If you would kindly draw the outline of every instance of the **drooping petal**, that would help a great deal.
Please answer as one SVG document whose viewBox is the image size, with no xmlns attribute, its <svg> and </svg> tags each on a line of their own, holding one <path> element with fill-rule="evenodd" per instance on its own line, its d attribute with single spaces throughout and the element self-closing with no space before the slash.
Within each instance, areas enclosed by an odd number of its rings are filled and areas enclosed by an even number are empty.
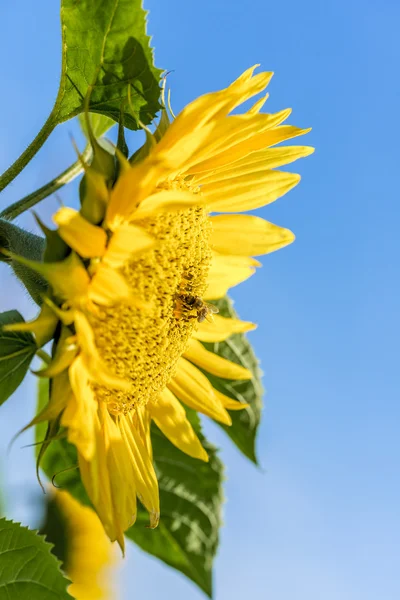
<svg viewBox="0 0 400 600">
<path fill-rule="evenodd" d="M 294 234 L 289 230 L 280 227 L 253 215 L 219 215 L 211 218 L 213 229 L 210 240 L 214 250 L 223 254 L 239 255 L 260 255 L 269 253 L 279 249 L 293 242 L 295 238 Z"/>
<path fill-rule="evenodd" d="M 300 180 L 300 175 L 272 170 L 261 172 L 244 175 L 219 182 L 202 185 L 202 193 L 206 199 L 211 210 L 231 213 L 252 210 L 266 205 L 274 201 L 285 194 L 298 184 Z"/>
<path fill-rule="evenodd" d="M 173 444 L 182 451 L 192 457 L 208 462 L 208 456 L 200 441 L 187 418 L 186 413 L 181 404 L 170 390 L 167 387 L 160 395 L 159 399 L 151 405 L 149 409 L 152 417 L 155 422 L 160 429 L 169 440 Z"/>
<path fill-rule="evenodd" d="M 204 321 L 198 325 L 198 330 L 193 332 L 193 338 L 205 342 L 219 342 L 227 340 L 232 334 L 238 333 L 242 333 L 253 330 L 258 326 L 253 323 L 239 320 L 234 318 L 225 318 L 218 315 L 213 315 L 213 322 Z"/>
<path fill-rule="evenodd" d="M 155 528 L 158 523 L 160 515 L 158 484 L 152 461 L 142 440 L 139 433 L 133 424 L 131 416 L 128 414 L 119 416 L 119 427 L 121 432 L 130 456 L 132 466 L 135 472 L 135 476 L 137 495 L 148 511 L 150 515 L 150 527 Z"/>
<path fill-rule="evenodd" d="M 180 358 L 177 364 L 177 372 L 174 378 L 169 382 L 168 387 L 179 399 L 190 407 L 218 421 L 227 425 L 231 425 L 231 418 L 222 405 L 208 379 L 192 364 L 184 358 Z"/>
<path fill-rule="evenodd" d="M 68 441 L 76 446 L 78 450 L 87 461 L 91 461 L 95 454 L 96 445 L 95 434 L 95 422 L 98 406 L 94 393 L 90 385 L 87 371 L 81 355 L 73 361 L 69 369 L 69 379 L 73 395 L 63 413 L 61 420 L 61 424 L 68 429 Z"/>
<path fill-rule="evenodd" d="M 111 489 L 109 469 L 107 457 L 108 443 L 105 438 L 106 434 L 106 429 L 100 422 L 99 415 L 96 414 L 94 423 L 95 441 L 95 451 L 91 460 L 86 460 L 84 456 L 78 451 L 78 460 L 81 477 L 89 497 L 111 541 L 117 540 L 122 550 L 124 550 L 124 538 L 122 526 L 118 521 L 113 502 Z"/>
<path fill-rule="evenodd" d="M 185 357 L 198 366 L 210 373 L 218 377 L 235 380 L 244 380 L 251 379 L 252 375 L 251 371 L 216 354 L 207 350 L 199 341 L 192 339 L 184 354 Z"/>
<path fill-rule="evenodd" d="M 61 238 L 74 250 L 83 258 L 99 257 L 103 255 L 106 249 L 107 237 L 105 230 L 90 223 L 77 211 L 68 207 L 61 207 L 53 217 L 54 222 L 58 225 L 58 231 Z"/>
</svg>

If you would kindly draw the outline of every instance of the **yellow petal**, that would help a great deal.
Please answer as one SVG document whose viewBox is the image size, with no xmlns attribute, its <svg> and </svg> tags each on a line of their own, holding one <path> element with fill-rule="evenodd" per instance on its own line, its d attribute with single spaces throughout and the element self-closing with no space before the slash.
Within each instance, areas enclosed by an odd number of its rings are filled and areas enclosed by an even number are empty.
<svg viewBox="0 0 400 600">
<path fill-rule="evenodd" d="M 198 366 L 210 373 L 218 377 L 235 380 L 244 380 L 251 379 L 252 375 L 251 371 L 216 354 L 207 350 L 199 341 L 192 339 L 190 342 L 188 347 L 184 354 L 185 357 Z"/>
<path fill-rule="evenodd" d="M 255 103 L 247 112 L 247 114 L 252 115 L 256 114 L 260 112 L 269 96 L 268 92 L 264 97 L 263 97 L 257 101 Z"/>
<path fill-rule="evenodd" d="M 218 315 L 213 315 L 213 322 L 204 321 L 198 325 L 198 330 L 192 334 L 195 339 L 205 342 L 218 342 L 226 340 L 233 334 L 238 333 L 242 333 L 256 329 L 256 325 L 250 322 L 247 322 L 232 318 L 225 318 Z"/>
<path fill-rule="evenodd" d="M 208 286 L 203 298 L 206 300 L 214 300 L 224 297 L 229 289 L 248 279 L 256 271 L 253 267 L 244 265 L 242 266 L 238 266 L 231 264 L 230 257 L 222 255 L 214 255 L 211 265 L 207 281 Z"/>
<path fill-rule="evenodd" d="M 157 526 L 160 514 L 158 484 L 157 479 L 151 459 L 137 429 L 133 425 L 131 416 L 128 414 L 119 417 L 119 426 L 124 440 L 130 456 L 132 466 L 135 471 L 135 476 L 137 492 L 139 498 L 150 514 L 150 527 L 153 528 Z"/>
<path fill-rule="evenodd" d="M 69 378 L 73 395 L 63 413 L 61 420 L 61 424 L 68 429 L 68 441 L 75 445 L 84 458 L 89 461 L 93 458 L 95 451 L 95 433 L 94 429 L 95 421 L 98 405 L 95 399 L 94 393 L 90 385 L 86 367 L 81 356 L 74 360 L 69 369 Z"/>
<path fill-rule="evenodd" d="M 216 394 L 225 408 L 228 410 L 232 410 L 236 411 L 245 409 L 249 407 L 249 403 L 243 403 L 235 400 L 223 394 L 217 390 L 215 390 Z"/>
<path fill-rule="evenodd" d="M 190 407 L 214 419 L 227 425 L 231 425 L 231 419 L 229 415 L 223 407 L 208 379 L 192 364 L 184 358 L 180 358 L 177 367 L 177 372 L 172 381 L 168 384 L 168 388 L 183 402 Z"/>
<path fill-rule="evenodd" d="M 274 114 L 260 114 L 252 115 L 247 113 L 243 115 L 235 115 L 226 118 L 217 123 L 212 138 L 209 143 L 201 147 L 196 154 L 193 155 L 191 159 L 185 161 L 185 169 L 189 174 L 196 173 L 203 170 L 203 161 L 212 160 L 214 156 L 218 157 L 220 153 L 226 154 L 231 149 L 258 136 L 282 123 L 291 113 L 291 109 L 286 109 Z"/>
<path fill-rule="evenodd" d="M 262 173 L 257 173 L 235 177 L 225 181 L 202 185 L 202 192 L 211 210 L 231 213 L 252 210 L 266 205 L 274 201 L 285 194 L 298 184 L 300 180 L 300 176 L 296 174 L 272 170 Z"/>
<path fill-rule="evenodd" d="M 192 168 L 191 173 L 197 173 L 209 170 L 213 170 L 233 163 L 245 157 L 251 153 L 273 146 L 279 143 L 307 133 L 311 130 L 309 129 L 300 129 L 296 127 L 288 125 L 282 125 L 255 135 L 208 159 L 196 165 Z"/>
<path fill-rule="evenodd" d="M 91 501 L 111 541 L 117 540 L 123 551 L 124 547 L 124 540 L 123 531 L 121 525 L 118 521 L 113 501 L 111 489 L 109 468 L 107 458 L 107 447 L 105 438 L 106 432 L 106 428 L 101 425 L 98 414 L 94 419 L 95 442 L 95 451 L 92 459 L 88 461 L 84 457 L 78 450 L 78 458 L 80 474 L 86 490 Z"/>
<path fill-rule="evenodd" d="M 150 249 L 156 244 L 156 240 L 148 234 L 145 230 L 140 227 L 125 223 L 118 227 L 112 236 L 108 245 L 103 261 L 104 262 L 115 269 L 123 266 L 129 259 L 132 255 Z"/>
<path fill-rule="evenodd" d="M 192 155 L 201 147 L 206 144 L 209 138 L 214 135 L 215 124 L 211 123 L 196 129 L 190 128 L 182 133 L 178 138 L 175 128 L 171 125 L 162 139 L 157 145 L 152 152 L 152 158 L 158 160 L 161 164 L 165 165 L 165 173 L 178 171 L 189 162 Z"/>
<path fill-rule="evenodd" d="M 140 220 L 164 213 L 185 210 L 197 205 L 204 204 L 205 200 L 201 196 L 190 192 L 176 191 L 161 191 L 146 198 L 132 215 L 131 221 L 136 221 Z"/>
<path fill-rule="evenodd" d="M 53 218 L 54 222 L 58 225 L 58 231 L 61 238 L 74 250 L 81 256 L 85 258 L 99 257 L 103 255 L 106 247 L 107 237 L 105 230 L 90 223 L 78 212 L 71 208 L 63 207 L 57 211 Z"/>
<path fill-rule="evenodd" d="M 98 266 L 90 284 L 88 295 L 92 301 L 101 305 L 108 306 L 113 305 L 122 301 L 127 301 L 133 296 L 133 292 L 124 276 L 117 270 L 107 264 L 103 261 Z"/>
<path fill-rule="evenodd" d="M 164 137 L 168 136 L 172 139 L 178 140 L 189 130 L 198 130 L 204 127 L 211 122 L 221 119 L 237 106 L 251 97 L 262 91 L 268 85 L 273 73 L 260 73 L 253 77 L 252 76 L 257 64 L 246 71 L 236 80 L 226 88 L 219 91 L 206 94 L 198 98 L 185 107 L 170 126 Z"/>
<path fill-rule="evenodd" d="M 284 146 L 282 147 L 267 148 L 257 152 L 253 152 L 242 159 L 235 162 L 212 171 L 207 171 L 200 174 L 196 174 L 195 182 L 201 185 L 226 180 L 235 177 L 272 169 L 291 163 L 300 158 L 306 157 L 314 152 L 314 148 L 306 146 Z"/>
<path fill-rule="evenodd" d="M 114 515 L 114 520 L 118 525 L 118 529 L 123 532 L 135 523 L 137 515 L 137 503 L 136 498 L 137 494 L 135 470 L 130 457 L 130 454 L 127 448 L 119 427 L 103 404 L 102 412 L 102 424 L 105 434 L 107 453 L 107 462 Z"/>
<path fill-rule="evenodd" d="M 173 444 L 183 452 L 195 458 L 208 462 L 208 456 L 200 441 L 187 418 L 185 410 L 175 396 L 169 389 L 165 389 L 161 394 L 157 401 L 152 404 L 150 408 L 152 418 L 160 429 L 169 440 Z"/>
<path fill-rule="evenodd" d="M 160 176 L 160 165 L 153 161 L 147 160 L 133 166 L 130 170 L 125 171 L 121 174 L 112 190 L 106 216 L 106 224 L 112 231 L 125 220 L 127 220 L 135 209 L 146 196 L 150 195 Z"/>
<path fill-rule="evenodd" d="M 260 255 L 269 253 L 279 249 L 293 242 L 295 238 L 294 234 L 290 230 L 282 228 L 256 216 L 248 215 L 230 215 L 219 215 L 211 218 L 213 229 L 210 240 L 214 250 L 223 254 L 229 254 Z"/>
</svg>

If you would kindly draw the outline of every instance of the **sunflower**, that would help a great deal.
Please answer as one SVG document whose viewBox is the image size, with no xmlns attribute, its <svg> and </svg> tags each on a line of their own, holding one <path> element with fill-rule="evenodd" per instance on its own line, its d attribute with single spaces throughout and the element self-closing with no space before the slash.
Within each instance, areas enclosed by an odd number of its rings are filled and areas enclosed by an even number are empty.
<svg viewBox="0 0 400 600">
<path fill-rule="evenodd" d="M 265 89 L 273 73 L 263 72 L 254 75 L 254 66 L 223 90 L 204 95 L 191 103 L 169 124 L 158 127 L 154 135 L 147 131 L 147 143 L 129 162 L 119 155 L 119 175 L 111 181 L 104 161 L 86 167 L 86 191 L 80 212 L 63 206 L 54 216 L 58 235 L 69 249 L 63 261 L 24 262 L 46 277 L 51 287 L 38 319 L 28 326 L 42 339 L 49 322 L 60 321 L 51 364 L 38 374 L 51 378 L 50 403 L 34 421 L 58 419 L 77 449 L 81 478 L 109 537 L 124 546 L 124 531 L 135 522 L 137 496 L 150 514 L 150 527 L 157 527 L 160 514 L 158 484 L 152 461 L 150 426 L 152 419 L 171 442 L 188 455 L 207 462 L 208 456 L 187 418 L 182 403 L 226 425 L 231 424 L 230 410 L 240 410 L 245 406 L 214 389 L 202 370 L 223 378 L 249 379 L 251 372 L 208 351 L 201 342 L 223 341 L 233 333 L 253 330 L 254 324 L 218 316 L 206 301 L 222 298 L 230 288 L 249 278 L 260 264 L 253 256 L 269 253 L 294 241 L 293 233 L 255 216 L 237 214 L 262 207 L 283 195 L 300 181 L 299 175 L 274 169 L 310 154 L 314 149 L 302 146 L 272 146 L 310 131 L 283 124 L 291 110 L 270 114 L 259 113 L 267 97 L 262 98 L 243 114 L 230 113 L 240 105 Z"/>
<path fill-rule="evenodd" d="M 106 536 L 100 520 L 91 508 L 82 505 L 67 492 L 57 490 L 54 496 L 54 501 L 62 520 L 64 531 L 66 535 L 66 544 L 63 568 L 72 582 L 68 589 L 68 593 L 78 600 L 111 600 L 114 596 L 109 584 L 109 571 L 115 564 L 117 560 L 114 550 L 110 541 Z"/>
</svg>

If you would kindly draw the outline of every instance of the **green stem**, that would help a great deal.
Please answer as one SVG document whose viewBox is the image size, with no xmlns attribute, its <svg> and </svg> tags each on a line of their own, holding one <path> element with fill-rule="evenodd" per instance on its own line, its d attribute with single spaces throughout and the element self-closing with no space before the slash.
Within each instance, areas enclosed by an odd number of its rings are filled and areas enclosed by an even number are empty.
<svg viewBox="0 0 400 600">
<path fill-rule="evenodd" d="M 54 193 L 66 184 L 70 182 L 78 176 L 83 170 L 82 164 L 80 160 L 78 160 L 55 178 L 37 190 L 11 205 L 5 209 L 0 214 L 0 218 L 10 220 L 14 219 L 27 210 L 31 208 L 48 196 Z M 82 158 L 85 162 L 90 160 L 92 152 L 91 148 L 89 145 L 82 154 Z"/>
<path fill-rule="evenodd" d="M 52 132 L 57 124 L 54 109 L 50 114 L 47 120 L 40 131 L 31 143 L 21 155 L 0 177 L 0 192 L 18 175 L 34 156 Z"/>
<path fill-rule="evenodd" d="M 43 360 L 46 364 L 50 364 L 51 360 L 52 360 L 49 354 L 43 350 L 42 349 L 38 349 L 36 352 L 36 355 Z"/>
</svg>

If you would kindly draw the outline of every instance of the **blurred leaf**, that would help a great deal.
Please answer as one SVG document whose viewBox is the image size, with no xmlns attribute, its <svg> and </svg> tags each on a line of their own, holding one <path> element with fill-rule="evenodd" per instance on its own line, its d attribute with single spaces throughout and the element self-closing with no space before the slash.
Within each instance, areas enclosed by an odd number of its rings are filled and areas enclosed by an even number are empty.
<svg viewBox="0 0 400 600">
<path fill-rule="evenodd" d="M 66 600 L 72 597 L 65 591 L 69 583 L 60 570 L 60 564 L 51 551 L 51 545 L 45 542 L 37 533 L 5 519 L 0 519 L 0 600 Z"/>
<path fill-rule="evenodd" d="M 150 123 L 159 109 L 159 82 L 161 71 L 153 66 L 153 54 L 146 31 L 146 12 L 142 7 L 142 0 L 104 0 L 98 3 L 91 0 L 62 0 L 61 14 L 63 37 L 63 69 L 58 97 L 56 103 L 56 122 L 62 122 L 82 112 L 87 94 L 91 90 L 89 111 L 104 114 L 118 122 L 121 104 L 125 105 L 125 125 L 133 130 L 138 128 L 137 119 L 146 124 Z M 129 90 L 130 102 L 126 102 Z"/>
<path fill-rule="evenodd" d="M 5 219 L 0 219 L 0 249 L 3 248 L 19 256 L 41 262 L 44 251 L 45 245 L 45 239 L 14 225 Z M 0 252 L 0 261 L 9 264 L 18 278 L 23 284 L 35 302 L 39 305 L 42 303 L 41 296 L 47 289 L 47 284 L 43 277 L 28 267 L 11 258 Z"/>
<path fill-rule="evenodd" d="M 30 364 L 37 350 L 35 341 L 31 333 L 25 332 L 13 332 L 3 331 L 3 326 L 9 324 L 24 322 L 23 318 L 18 311 L 14 310 L 0 313 L 0 404 L 7 400 L 23 381 Z"/>
<path fill-rule="evenodd" d="M 261 380 L 261 373 L 257 359 L 250 343 L 244 334 L 233 334 L 225 342 L 211 343 L 203 343 L 207 349 L 224 358 L 248 368 L 253 374 L 252 380 L 236 381 L 219 378 L 209 373 L 203 371 L 214 387 L 231 398 L 249 404 L 249 407 L 240 411 L 229 411 L 233 422 L 230 427 L 217 423 L 222 427 L 245 456 L 257 464 L 255 445 L 256 438 L 261 416 L 263 391 Z M 224 317 L 238 318 L 230 300 L 226 298 L 213 302 L 219 309 L 219 314 Z"/>
<path fill-rule="evenodd" d="M 67 562 L 68 549 L 68 534 L 65 516 L 56 500 L 55 495 L 46 494 L 45 516 L 39 533 L 45 537 L 47 542 L 53 545 L 51 552 L 57 557 L 61 564 L 61 568 L 65 570 L 65 566 Z"/>
<path fill-rule="evenodd" d="M 216 449 L 207 442 L 201 433 L 198 417 L 194 411 L 190 411 L 192 423 L 209 455 L 210 459 L 208 463 L 187 456 L 170 443 L 155 425 L 152 426 L 152 440 L 154 459 L 159 482 L 161 509 L 161 518 L 158 528 L 154 530 L 148 529 L 148 513 L 143 509 L 139 512 L 136 524 L 125 534 L 147 552 L 157 557 L 170 566 L 180 571 L 197 584 L 207 595 L 212 596 L 212 567 L 218 544 L 221 517 L 223 466 L 216 453 Z"/>
<path fill-rule="evenodd" d="M 89 113 L 90 121 L 93 133 L 96 138 L 102 137 L 109 129 L 115 125 L 115 121 L 108 117 L 98 113 Z M 81 128 L 88 142 L 90 141 L 88 132 L 87 127 L 86 119 L 84 114 L 80 114 L 78 117 Z"/>
</svg>

